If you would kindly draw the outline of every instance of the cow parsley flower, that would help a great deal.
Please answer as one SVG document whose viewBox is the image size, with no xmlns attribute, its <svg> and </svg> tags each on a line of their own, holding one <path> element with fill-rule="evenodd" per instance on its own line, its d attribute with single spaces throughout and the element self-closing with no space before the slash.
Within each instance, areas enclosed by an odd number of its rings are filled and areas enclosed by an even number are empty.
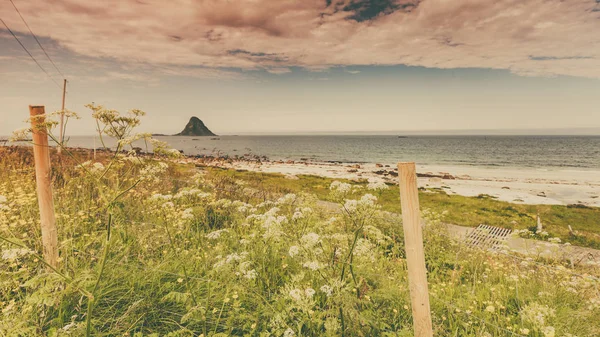
<svg viewBox="0 0 600 337">
<path fill-rule="evenodd" d="M 555 337 L 555 328 L 551 326 L 547 326 L 542 329 L 542 334 L 543 332 L 544 337 Z"/>
<path fill-rule="evenodd" d="M 330 190 L 338 194 L 344 194 L 349 193 L 352 189 L 352 185 L 348 183 L 343 183 L 339 181 L 333 181 L 330 186 Z"/>
<path fill-rule="evenodd" d="M 556 237 L 552 238 L 549 238 L 548 241 L 552 243 L 559 244 L 562 242 L 560 238 Z"/>
<path fill-rule="evenodd" d="M 288 253 L 290 257 L 293 257 L 299 254 L 300 251 L 298 246 L 291 246 L 289 249 Z"/>
<path fill-rule="evenodd" d="M 524 306 L 520 311 L 520 315 L 523 320 L 528 322 L 539 328 L 545 326 L 547 318 L 555 316 L 555 310 L 545 305 L 541 305 L 537 303 L 532 303 Z"/>
<path fill-rule="evenodd" d="M 320 287 L 320 290 L 324 293 L 325 293 L 327 297 L 329 297 L 331 296 L 333 292 L 333 288 L 331 286 L 327 285 L 324 285 Z"/>
<path fill-rule="evenodd" d="M 228 230 L 226 229 L 220 229 L 206 234 L 206 238 L 213 240 L 216 239 L 220 238 L 221 234 L 224 233 L 228 232 Z"/>
<path fill-rule="evenodd" d="M 305 247 L 310 248 L 318 244 L 319 242 L 319 235 L 313 232 L 312 232 L 302 236 L 300 240 L 303 244 Z"/>
<path fill-rule="evenodd" d="M 388 186 L 382 181 L 372 181 L 367 185 L 367 189 L 376 191 L 380 191 L 388 189 Z"/>
<path fill-rule="evenodd" d="M 256 279 L 257 275 L 258 275 L 255 269 L 251 269 L 253 270 L 249 270 L 243 273 L 243 276 L 247 279 Z"/>
<path fill-rule="evenodd" d="M 321 269 L 322 267 L 321 263 L 317 261 L 308 261 L 310 262 L 305 262 L 303 265 L 303 267 L 310 269 L 314 271 Z"/>
<path fill-rule="evenodd" d="M 192 208 L 188 208 L 183 211 L 181 217 L 183 219 L 193 219 L 194 217 L 193 213 L 193 209 Z"/>
<path fill-rule="evenodd" d="M 316 292 L 314 289 L 310 288 L 306 288 L 305 290 L 305 294 L 308 298 L 312 298 Z"/>
<path fill-rule="evenodd" d="M 297 301 L 301 301 L 302 299 L 302 291 L 298 289 L 292 289 L 291 291 L 290 289 L 289 295 L 293 300 Z"/>
<path fill-rule="evenodd" d="M 292 204 L 296 201 L 297 197 L 295 194 L 289 193 L 291 194 L 287 194 L 280 198 L 276 201 L 276 204 L 281 205 Z"/>
</svg>

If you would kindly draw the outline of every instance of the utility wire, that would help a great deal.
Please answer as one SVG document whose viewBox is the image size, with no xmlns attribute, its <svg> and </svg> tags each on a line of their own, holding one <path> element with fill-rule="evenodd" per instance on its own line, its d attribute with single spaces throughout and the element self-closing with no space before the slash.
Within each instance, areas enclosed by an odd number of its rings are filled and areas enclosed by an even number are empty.
<svg viewBox="0 0 600 337">
<path fill-rule="evenodd" d="M 25 25 L 28 29 L 31 34 L 48 59 L 60 75 L 64 78 L 65 78 L 64 74 L 61 72 L 57 66 L 50 57 L 49 55 L 38 39 L 36 35 L 35 35 L 30 27 L 24 18 L 19 10 L 14 3 L 13 0 L 9 0 L 15 9 Z"/>
<path fill-rule="evenodd" d="M 8 26 L 1 17 L 0 20 L 6 28 L 19 44 L 27 53 L 30 57 L 45 74 L 55 83 L 58 88 L 62 90 L 61 86 L 56 81 L 40 64 L 27 49 L 14 33 Z"/>
</svg>

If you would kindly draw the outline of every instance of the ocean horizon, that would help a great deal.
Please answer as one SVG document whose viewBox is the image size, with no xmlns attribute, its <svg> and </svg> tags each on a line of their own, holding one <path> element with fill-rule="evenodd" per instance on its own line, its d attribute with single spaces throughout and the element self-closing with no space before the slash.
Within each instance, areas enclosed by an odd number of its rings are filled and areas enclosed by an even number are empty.
<svg viewBox="0 0 600 337">
<path fill-rule="evenodd" d="M 600 169 L 600 136 L 564 136 L 464 135 L 421 135 L 417 136 L 393 135 L 222 135 L 213 137 L 179 136 L 155 136 L 186 155 L 209 156 L 225 156 L 235 158 L 265 157 L 271 160 L 283 160 L 350 163 L 377 163 L 390 164 L 400 161 L 414 161 L 424 165 L 441 165 L 462 166 L 558 169 L 578 168 L 583 169 Z M 70 147 L 99 148 L 103 145 L 96 136 L 71 136 L 67 142 Z M 143 142 L 137 142 L 135 146 L 151 151 Z M 107 147 L 114 147 L 115 142 L 105 139 Z"/>
</svg>

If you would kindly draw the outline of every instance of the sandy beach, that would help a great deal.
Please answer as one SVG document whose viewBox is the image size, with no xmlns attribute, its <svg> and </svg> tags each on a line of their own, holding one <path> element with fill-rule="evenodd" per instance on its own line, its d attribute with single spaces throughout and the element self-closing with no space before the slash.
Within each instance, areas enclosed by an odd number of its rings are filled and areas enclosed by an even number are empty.
<svg viewBox="0 0 600 337">
<path fill-rule="evenodd" d="M 500 200 L 513 203 L 532 204 L 567 205 L 576 204 L 600 208 L 600 170 L 549 170 L 526 168 L 487 168 L 464 166 L 441 166 L 417 165 L 419 186 L 428 189 L 444 189 L 446 193 L 467 196 L 489 195 Z M 202 164 L 242 170 L 286 174 L 292 179 L 298 175 L 315 175 L 334 178 L 357 180 L 363 179 L 393 183 L 397 182 L 397 175 L 393 164 L 351 164 L 308 162 L 274 161 L 261 163 L 241 161 L 226 162 L 222 161 L 204 162 Z"/>
</svg>

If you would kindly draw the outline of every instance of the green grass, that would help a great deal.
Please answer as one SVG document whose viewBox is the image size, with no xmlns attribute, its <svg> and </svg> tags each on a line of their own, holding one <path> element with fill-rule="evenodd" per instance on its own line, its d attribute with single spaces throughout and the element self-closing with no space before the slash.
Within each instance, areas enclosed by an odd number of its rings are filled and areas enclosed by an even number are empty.
<svg viewBox="0 0 600 337">
<path fill-rule="evenodd" d="M 559 237 L 564 241 L 586 247 L 600 249 L 600 208 L 563 206 L 557 205 L 530 205 L 516 204 L 497 200 L 488 196 L 468 197 L 457 195 L 448 195 L 441 189 L 430 189 L 426 191 L 422 189 L 419 195 L 421 207 L 440 214 L 444 213 L 443 221 L 457 225 L 473 227 L 483 224 L 513 229 L 527 229 L 537 226 L 537 213 L 541 218 L 545 229 L 552 237 Z M 281 193 L 309 191 L 322 200 L 331 200 L 329 186 L 334 179 L 309 175 L 299 175 L 297 180 L 286 178 L 283 174 L 271 173 L 265 173 L 206 167 L 205 169 L 213 175 L 222 179 L 240 179 L 248 182 L 252 186 L 276 193 Z M 401 213 L 400 207 L 399 192 L 396 185 L 382 192 L 379 199 L 383 209 L 392 212 Z M 355 185 L 366 186 L 367 182 L 357 182 L 341 180 Z M 578 235 L 571 235 L 568 228 L 569 224 Z"/>
<path fill-rule="evenodd" d="M 0 224 L 0 336 L 91 336 L 168 337 L 364 336 L 407 337 L 413 335 L 403 233 L 400 217 L 380 210 L 399 211 L 398 195 L 394 188 L 382 192 L 378 202 L 362 197 L 366 190 L 341 197 L 330 192 L 331 179 L 302 175 L 297 181 L 278 175 L 205 168 L 202 175 L 193 167 L 150 157 L 141 162 L 120 157 L 105 175 L 91 163 L 86 170 L 75 168 L 76 162 L 53 155 L 53 180 L 61 263 L 57 273 L 48 270 L 40 261 L 42 248 L 33 174 L 22 170 L 30 167 L 29 155 L 23 150 L 0 157 L 0 192 L 1 197 Z M 487 198 L 468 198 L 422 192 L 422 206 L 430 208 L 424 233 L 434 335 L 444 337 L 512 336 L 507 330 L 533 337 L 547 337 L 552 329 L 558 336 L 599 337 L 600 301 L 596 279 L 576 275 L 600 276 L 597 266 L 571 266 L 560 261 L 523 260 L 518 256 L 506 256 L 469 248 L 448 239 L 435 213 L 455 209 L 481 219 L 524 218 L 521 206 L 506 204 Z M 317 199 L 351 205 L 345 199 L 357 200 L 356 209 L 320 208 Z M 571 219 L 581 218 L 589 209 L 547 208 L 552 212 L 568 211 Z M 110 156 L 100 158 L 107 168 Z"/>
</svg>

